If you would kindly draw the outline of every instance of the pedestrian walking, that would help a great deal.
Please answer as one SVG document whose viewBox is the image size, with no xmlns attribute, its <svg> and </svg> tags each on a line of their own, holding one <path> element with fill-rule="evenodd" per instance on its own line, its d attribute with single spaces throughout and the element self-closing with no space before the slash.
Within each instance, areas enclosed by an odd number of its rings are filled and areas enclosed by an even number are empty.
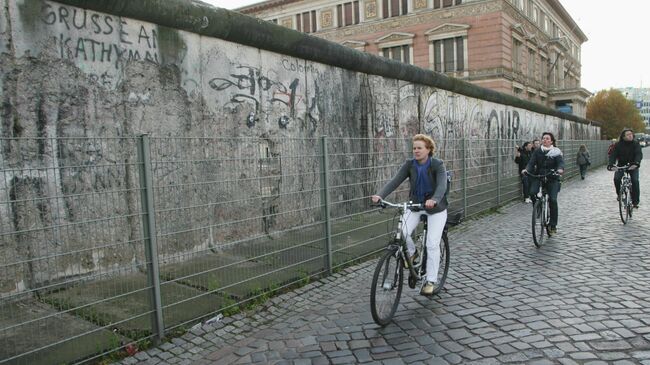
<svg viewBox="0 0 650 365">
<path fill-rule="evenodd" d="M 524 142 L 521 147 L 517 146 L 516 147 L 514 162 L 518 164 L 518 170 L 520 173 L 520 178 L 522 186 L 522 192 L 523 198 L 525 203 L 530 203 L 532 202 L 529 196 L 529 179 L 527 175 L 521 172 L 526 168 L 531 157 L 532 151 L 534 145 L 529 142 Z"/>
<path fill-rule="evenodd" d="M 579 168 L 581 179 L 584 180 L 586 172 L 588 168 L 591 164 L 589 151 L 587 149 L 585 144 L 581 144 L 579 148 L 576 158 L 576 162 Z"/>
</svg>

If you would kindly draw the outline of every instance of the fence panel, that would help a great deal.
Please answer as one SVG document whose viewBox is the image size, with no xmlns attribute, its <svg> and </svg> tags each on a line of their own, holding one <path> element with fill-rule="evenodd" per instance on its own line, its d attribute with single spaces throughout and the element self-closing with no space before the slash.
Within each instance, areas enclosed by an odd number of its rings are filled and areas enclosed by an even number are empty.
<svg viewBox="0 0 650 365">
<path fill-rule="evenodd" d="M 258 138 L 152 138 L 151 150 L 154 181 L 154 190 L 164 318 L 167 330 L 180 329 L 196 319 L 234 310 L 242 304 L 264 299 L 270 290 L 276 290 L 320 274 L 325 270 L 325 243 L 322 192 L 320 186 L 321 158 L 318 139 Z"/>
<path fill-rule="evenodd" d="M 30 364 L 69 363 L 125 354 L 137 347 L 145 347 L 163 335 L 175 335 L 199 320 L 266 300 L 271 292 L 299 284 L 343 266 L 370 257 L 383 248 L 395 224 L 395 212 L 371 207 L 369 198 L 390 180 L 404 161 L 412 158 L 410 138 L 382 139 L 344 138 L 128 138 L 0 138 L 3 184 L 0 188 L 0 364 Z M 450 210 L 464 209 L 466 217 L 475 216 L 522 196 L 519 172 L 514 160 L 516 140 L 447 139 L 436 152 L 451 173 Z M 585 144 L 592 156 L 592 168 L 606 163 L 608 141 L 557 141 L 565 156 L 567 178 L 578 174 L 575 158 L 580 145 Z M 408 199 L 408 182 L 404 182 L 388 199 L 399 202 Z"/>
<path fill-rule="evenodd" d="M 389 181 L 405 160 L 411 157 L 411 140 L 405 139 L 330 138 L 328 142 L 329 182 L 331 202 L 331 214 L 333 266 L 340 266 L 373 254 L 385 247 L 387 235 L 390 229 L 393 216 L 372 208 L 370 197 L 376 193 L 379 188 Z M 406 182 L 396 189 L 394 200 L 406 199 L 408 195 L 408 186 Z"/>
<path fill-rule="evenodd" d="M 1 138 L 3 181 L 0 206 L 1 244 L 2 262 L 0 266 L 0 364 L 42 364 L 65 363 L 110 351 L 129 341 L 147 339 L 151 334 L 151 289 L 146 278 L 146 262 L 144 251 L 137 161 L 135 157 L 137 139 L 131 138 Z"/>
</svg>

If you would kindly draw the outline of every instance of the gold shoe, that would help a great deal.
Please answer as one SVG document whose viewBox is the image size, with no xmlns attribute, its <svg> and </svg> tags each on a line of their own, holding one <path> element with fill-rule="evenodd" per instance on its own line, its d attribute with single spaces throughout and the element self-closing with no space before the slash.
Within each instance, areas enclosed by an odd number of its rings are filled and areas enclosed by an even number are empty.
<svg viewBox="0 0 650 365">
<path fill-rule="evenodd" d="M 422 288 L 420 293 L 423 295 L 425 295 L 429 296 L 433 294 L 435 286 L 433 282 L 427 281 L 423 287 Z"/>
<path fill-rule="evenodd" d="M 419 252 L 416 250 L 413 255 L 411 255 L 409 259 L 412 264 L 415 264 L 417 259 L 419 258 Z"/>
</svg>

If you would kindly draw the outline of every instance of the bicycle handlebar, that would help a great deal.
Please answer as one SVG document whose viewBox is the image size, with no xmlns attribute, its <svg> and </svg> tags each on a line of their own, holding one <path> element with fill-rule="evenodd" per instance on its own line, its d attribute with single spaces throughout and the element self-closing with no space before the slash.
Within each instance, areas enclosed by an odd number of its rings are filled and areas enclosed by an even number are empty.
<svg viewBox="0 0 650 365">
<path fill-rule="evenodd" d="M 550 172 L 544 175 L 537 175 L 529 173 L 526 174 L 531 177 L 540 178 L 552 176 L 562 176 L 554 170 L 550 170 Z"/>
<path fill-rule="evenodd" d="M 378 204 L 377 205 L 383 207 L 381 208 L 386 208 L 386 206 L 391 207 L 407 209 L 414 208 L 419 209 L 423 209 L 424 207 L 422 204 L 409 202 L 399 203 L 393 203 L 383 199 L 380 199 Z"/>
<path fill-rule="evenodd" d="M 613 169 L 619 171 L 621 170 L 628 171 L 632 165 L 636 166 L 636 164 L 627 164 L 623 166 L 613 166 Z"/>
</svg>

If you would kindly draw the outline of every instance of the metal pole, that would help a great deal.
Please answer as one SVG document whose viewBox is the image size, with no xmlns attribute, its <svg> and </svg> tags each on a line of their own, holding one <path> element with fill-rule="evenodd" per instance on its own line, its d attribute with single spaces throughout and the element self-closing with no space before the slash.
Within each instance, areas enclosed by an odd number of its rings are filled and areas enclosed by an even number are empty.
<svg viewBox="0 0 650 365">
<path fill-rule="evenodd" d="M 496 163 L 497 183 L 497 206 L 501 206 L 501 194 L 500 196 L 501 188 L 501 157 L 500 152 L 501 148 L 501 141 L 500 136 L 498 136 L 496 142 L 496 151 L 497 149 L 496 155 L 497 159 Z"/>
<path fill-rule="evenodd" d="M 152 331 L 155 335 L 154 340 L 154 344 L 158 345 L 164 337 L 164 328 L 162 308 L 161 293 L 159 270 L 156 235 L 155 215 L 153 191 L 152 169 L 150 155 L 150 142 L 148 134 L 143 134 L 138 141 L 138 162 L 140 173 L 141 202 L 143 218 L 142 220 L 143 230 L 143 237 L 145 245 L 145 254 L 147 262 L 147 272 L 148 284 L 152 289 L 151 303 L 153 308 L 152 316 Z"/>
<path fill-rule="evenodd" d="M 329 180 L 329 170 L 328 165 L 329 161 L 328 157 L 327 140 L 327 136 L 322 136 L 320 141 L 322 157 L 321 162 L 321 190 L 322 188 L 321 200 L 323 204 L 323 213 L 325 221 L 325 227 L 326 261 L 325 263 L 328 275 L 332 275 L 332 252 L 331 231 L 330 208 L 330 199 L 328 182 Z"/>
<path fill-rule="evenodd" d="M 463 204 L 464 215 L 466 216 L 468 214 L 467 209 L 467 150 L 466 152 L 467 146 L 466 139 L 462 138 L 461 142 L 462 164 L 462 179 L 461 184 L 462 188 Z"/>
</svg>

